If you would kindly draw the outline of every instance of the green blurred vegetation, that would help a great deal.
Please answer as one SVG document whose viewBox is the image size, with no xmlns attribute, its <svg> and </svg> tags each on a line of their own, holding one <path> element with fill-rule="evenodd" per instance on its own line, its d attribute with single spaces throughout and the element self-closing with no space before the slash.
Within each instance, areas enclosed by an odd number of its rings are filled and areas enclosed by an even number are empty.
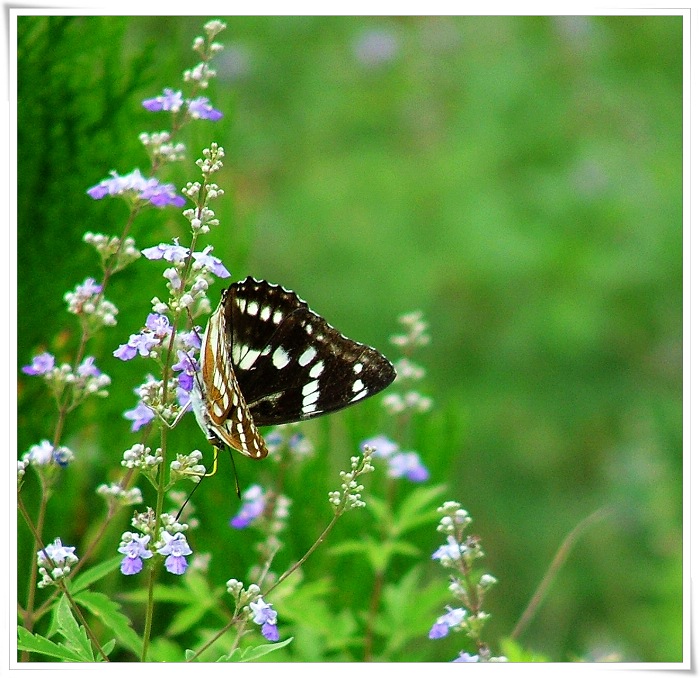
<svg viewBox="0 0 700 678">
<path fill-rule="evenodd" d="M 164 177 L 180 185 L 197 177 L 191 160 L 213 140 L 226 148 L 228 162 L 218 182 L 227 192 L 216 208 L 222 225 L 209 239 L 236 279 L 251 273 L 294 289 L 341 330 L 388 352 L 397 314 L 421 308 L 432 326 L 433 343 L 421 356 L 436 409 L 414 433 L 414 443 L 433 476 L 470 510 L 498 585 L 491 595 L 489 632 L 495 640 L 510 633 L 565 535 L 583 518 L 604 505 L 615 513 L 580 540 L 521 644 L 555 659 L 600 658 L 612 653 L 636 662 L 682 660 L 682 23 L 681 17 L 569 17 L 230 17 L 210 97 L 226 117 L 219 123 L 202 122 L 186 130 L 190 159 Z M 140 100 L 179 84 L 182 70 L 195 63 L 190 40 L 201 32 L 201 17 L 20 17 L 18 39 L 18 358 L 21 365 L 45 348 L 68 360 L 79 337 L 62 301 L 63 293 L 99 269 L 92 253 L 80 240 L 85 230 L 118 234 L 126 212 L 116 201 L 93 202 L 84 192 L 114 169 L 122 173 L 147 165 L 136 134 L 159 129 L 166 121 L 141 109 Z M 91 513 L 101 509 L 93 487 L 118 473 L 121 452 L 136 441 L 121 413 L 136 404 L 132 389 L 143 378 L 144 364 L 121 364 L 110 353 L 144 322 L 151 297 L 164 291 L 154 265 L 143 260 L 115 278 L 107 296 L 120 308 L 118 327 L 107 329 L 90 350 L 113 380 L 110 399 L 91 404 L 68 422 L 66 442 L 80 451 L 79 470 L 63 481 L 73 514 L 51 516 L 48 537 L 80 545 Z M 304 467 L 303 490 L 325 496 L 350 449 L 382 425 L 375 406 L 368 404 L 310 425 L 310 433 L 334 452 Z M 228 544 L 211 564 L 223 581 L 235 574 L 248 536 L 228 533 L 227 518 L 237 510 L 228 474 L 221 472 L 196 499 L 201 523 L 198 547 Z M 52 432 L 52 409 L 38 380 L 19 379 L 18 439 L 20 453 Z M 133 234 L 141 248 L 184 234 L 185 223 L 173 209 L 168 216 L 149 212 Z M 294 498 L 302 514 L 290 547 L 302 549 L 318 535 L 319 519 L 304 509 L 304 494 Z M 432 526 L 415 537 L 427 560 L 440 541 Z M 193 421 L 178 432 L 183 448 L 204 445 Z M 261 466 L 236 460 L 244 485 L 265 473 Z M 421 656 L 436 660 L 453 656 L 426 640 Z M 363 569 L 341 558 L 348 582 L 362 581 Z M 363 527 L 356 515 L 341 525 L 337 540 Z M 27 533 L 20 527 L 19 562 L 29 559 Z M 304 568 L 307 582 L 323 576 L 311 560 Z M 338 599 L 364 595 L 351 583 Z"/>
</svg>

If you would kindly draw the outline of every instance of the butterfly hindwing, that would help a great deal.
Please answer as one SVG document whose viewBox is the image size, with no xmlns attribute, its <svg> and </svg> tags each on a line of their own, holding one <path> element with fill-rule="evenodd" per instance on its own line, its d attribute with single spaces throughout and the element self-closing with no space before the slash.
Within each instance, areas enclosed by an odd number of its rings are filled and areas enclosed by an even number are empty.
<svg viewBox="0 0 700 678">
<path fill-rule="evenodd" d="M 196 414 L 204 420 L 200 424 L 212 443 L 217 447 L 230 447 L 254 458 L 264 458 L 268 453 L 263 439 L 255 426 L 246 402 L 241 392 L 230 357 L 230 346 L 227 339 L 224 307 L 219 306 L 211 317 L 203 336 L 200 356 L 201 368 L 201 383 L 197 382 L 200 398 L 205 405 L 197 404 Z"/>
</svg>

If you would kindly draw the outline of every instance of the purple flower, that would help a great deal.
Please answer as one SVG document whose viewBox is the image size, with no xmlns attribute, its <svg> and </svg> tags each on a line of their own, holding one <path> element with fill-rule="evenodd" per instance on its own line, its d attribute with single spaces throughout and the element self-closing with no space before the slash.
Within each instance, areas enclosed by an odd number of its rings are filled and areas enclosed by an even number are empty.
<svg viewBox="0 0 700 678">
<path fill-rule="evenodd" d="M 199 369 L 197 362 L 194 358 L 194 349 L 189 350 L 191 351 L 186 352 L 178 350 L 179 361 L 172 366 L 173 371 L 178 372 L 182 372 L 178 377 L 178 385 L 185 391 L 190 392 L 194 384 L 194 376 Z"/>
<path fill-rule="evenodd" d="M 146 324 L 146 328 L 150 330 L 160 339 L 167 337 L 171 331 L 171 326 L 168 318 L 164 315 L 155 313 L 152 313 L 147 316 Z"/>
<path fill-rule="evenodd" d="M 225 268 L 220 259 L 209 254 L 213 250 L 213 246 L 207 246 L 203 252 L 196 252 L 192 255 L 195 261 L 194 268 L 196 269 L 200 269 L 204 268 L 220 278 L 225 278 L 230 277 L 229 271 Z"/>
<path fill-rule="evenodd" d="M 217 121 L 223 117 L 223 113 L 213 108 L 207 97 L 199 97 L 188 101 L 188 112 L 193 119 L 206 119 L 214 121 Z"/>
<path fill-rule="evenodd" d="M 191 330 L 184 332 L 180 332 L 178 335 L 184 347 L 188 348 L 201 349 L 201 340 L 199 332 L 201 332 L 201 328 L 198 326 Z"/>
<path fill-rule="evenodd" d="M 388 458 L 399 450 L 399 445 L 384 435 L 378 435 L 362 442 L 360 447 L 361 451 L 366 445 L 375 449 L 374 457 L 382 458 Z"/>
<path fill-rule="evenodd" d="M 152 313 L 148 315 L 144 329 L 138 334 L 132 334 L 126 344 L 121 344 L 113 353 L 114 356 L 124 361 L 131 360 L 138 354 L 144 357 L 148 356 L 153 348 L 160 344 L 164 338 L 168 337 L 172 329 L 169 321 L 167 317 L 160 314 Z"/>
<path fill-rule="evenodd" d="M 479 661 L 479 655 L 470 655 L 462 651 L 461 651 L 456 659 L 452 660 L 452 663 L 475 663 Z"/>
<path fill-rule="evenodd" d="M 126 419 L 132 420 L 131 431 L 136 432 L 151 421 L 155 416 L 154 412 L 143 403 L 140 400 L 136 407 L 132 410 L 125 411 L 123 415 Z"/>
<path fill-rule="evenodd" d="M 266 603 L 261 596 L 257 601 L 250 603 L 250 608 L 253 613 L 253 622 L 261 626 L 261 632 L 266 639 L 274 642 L 279 640 L 279 633 L 277 627 L 277 612 L 272 608 L 271 604 Z"/>
<path fill-rule="evenodd" d="M 437 560 L 458 561 L 465 550 L 457 541 L 454 536 L 450 535 L 447 538 L 447 545 L 441 545 L 433 554 L 431 558 Z"/>
<path fill-rule="evenodd" d="M 147 200 L 156 207 L 164 207 L 170 205 L 178 207 L 182 207 L 186 201 L 184 197 L 178 194 L 173 184 L 161 184 L 154 178 L 150 178 L 139 194 L 139 198 Z"/>
<path fill-rule="evenodd" d="M 111 178 L 107 179 L 88 189 L 87 193 L 94 199 L 101 199 L 108 195 L 113 196 L 122 195 L 126 193 L 135 194 L 140 199 L 150 201 L 154 206 L 161 207 L 172 205 L 180 207 L 185 204 L 185 198 L 177 194 L 173 184 L 161 184 L 154 178 L 145 179 L 137 168 L 130 175 L 118 175 L 115 171 L 111 171 Z"/>
<path fill-rule="evenodd" d="M 141 537 L 133 533 L 129 533 L 131 539 L 118 548 L 118 552 L 126 555 L 122 561 L 120 566 L 121 572 L 125 575 L 131 575 L 139 573 L 142 569 L 143 565 L 143 559 L 147 559 L 152 557 L 153 553 L 145 547 L 150 539 L 150 535 L 145 535 Z"/>
<path fill-rule="evenodd" d="M 53 355 L 47 352 L 46 352 L 34 357 L 31 364 L 23 367 L 21 371 L 28 375 L 35 376 L 47 374 L 53 370 L 55 364 L 55 360 Z"/>
<path fill-rule="evenodd" d="M 167 261 L 175 263 L 181 262 L 185 260 L 189 253 L 189 249 L 176 243 L 174 244 L 166 244 L 162 243 L 155 246 L 142 250 L 142 254 L 149 260 L 165 259 Z"/>
<path fill-rule="evenodd" d="M 83 361 L 77 368 L 77 372 L 80 377 L 99 377 L 102 373 L 99 369 L 94 366 L 95 358 L 91 356 L 87 356 Z"/>
<path fill-rule="evenodd" d="M 415 452 L 405 452 L 396 454 L 389 458 L 389 468 L 388 475 L 395 478 L 404 477 L 413 482 L 423 482 L 427 480 L 429 476 L 427 469 L 422 464 L 419 455 Z"/>
<path fill-rule="evenodd" d="M 168 87 L 163 90 L 163 95 L 142 101 L 142 106 L 151 112 L 164 111 L 178 112 L 183 103 L 182 91 L 174 91 Z"/>
<path fill-rule="evenodd" d="M 74 553 L 76 547 L 63 546 L 61 539 L 57 538 L 54 542 L 48 544 L 42 549 L 37 552 L 37 562 L 41 569 L 51 569 L 51 575 L 45 572 L 42 574 L 44 578 L 44 585 L 67 574 L 67 568 L 78 562 L 78 558 Z M 43 586 L 40 582 L 39 586 Z"/>
<path fill-rule="evenodd" d="M 258 485 L 253 485 L 242 495 L 243 503 L 239 512 L 230 522 L 231 526 L 237 529 L 242 529 L 246 527 L 256 518 L 263 513 L 265 506 L 265 498 L 263 489 Z"/>
<path fill-rule="evenodd" d="M 165 545 L 158 549 L 159 554 L 167 556 L 165 563 L 166 570 L 172 574 L 181 575 L 185 572 L 188 566 L 185 556 L 192 554 L 192 552 L 183 533 L 171 534 L 165 531 L 161 531 L 161 537 Z"/>
<path fill-rule="evenodd" d="M 462 608 L 453 609 L 448 606 L 445 608 L 449 611 L 437 619 L 435 623 L 430 630 L 428 637 L 431 639 L 436 639 L 444 637 L 448 634 L 450 628 L 457 626 L 461 623 L 466 615 L 466 610 Z"/>
<path fill-rule="evenodd" d="M 23 457 L 27 462 L 35 466 L 46 466 L 52 463 L 64 467 L 75 458 L 70 448 L 62 446 L 56 448 L 47 440 L 43 440 L 38 444 L 32 445 L 27 453 Z"/>
</svg>

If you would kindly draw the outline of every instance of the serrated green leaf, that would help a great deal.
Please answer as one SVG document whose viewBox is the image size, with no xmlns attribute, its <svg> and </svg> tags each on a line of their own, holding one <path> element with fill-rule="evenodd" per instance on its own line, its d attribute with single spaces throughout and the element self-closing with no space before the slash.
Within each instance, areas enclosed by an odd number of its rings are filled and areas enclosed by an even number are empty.
<svg viewBox="0 0 700 678">
<path fill-rule="evenodd" d="M 119 566 L 124 556 L 118 556 L 88 569 L 77 576 L 70 584 L 70 590 L 73 595 L 83 590 L 96 581 L 116 570 Z"/>
<path fill-rule="evenodd" d="M 76 602 L 88 610 L 102 621 L 115 635 L 121 646 L 130 650 L 136 657 L 140 656 L 142 645 L 141 639 L 131 626 L 131 622 L 121 611 L 120 605 L 100 592 L 83 591 L 75 596 Z"/>
<path fill-rule="evenodd" d="M 66 645 L 72 649 L 81 656 L 82 661 L 94 662 L 95 658 L 92 646 L 84 627 L 80 626 L 74 617 L 67 599 L 63 594 L 58 604 L 57 611 L 58 631 L 66 640 Z"/>
<path fill-rule="evenodd" d="M 75 652 L 71 649 L 60 643 L 55 643 L 42 636 L 33 634 L 23 627 L 18 627 L 18 640 L 17 649 L 56 658 L 64 661 L 75 662 L 83 661 L 81 655 Z"/>
</svg>

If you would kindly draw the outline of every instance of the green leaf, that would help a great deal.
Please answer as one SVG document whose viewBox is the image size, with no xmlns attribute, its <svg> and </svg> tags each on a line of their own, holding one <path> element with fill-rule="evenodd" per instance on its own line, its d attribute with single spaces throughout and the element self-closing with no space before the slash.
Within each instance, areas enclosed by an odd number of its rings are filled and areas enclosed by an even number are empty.
<svg viewBox="0 0 700 678">
<path fill-rule="evenodd" d="M 250 662 L 260 658 L 270 653 L 281 649 L 292 642 L 293 636 L 284 641 L 277 643 L 262 644 L 255 647 L 250 647 L 243 650 L 239 648 L 229 655 L 220 657 L 217 662 Z"/>
<path fill-rule="evenodd" d="M 100 592 L 83 591 L 75 596 L 75 600 L 103 622 L 115 635 L 120 645 L 130 650 L 136 657 L 140 656 L 142 645 L 141 639 L 131 626 L 131 622 L 121 611 L 120 605 Z"/>
<path fill-rule="evenodd" d="M 33 634 L 23 627 L 18 627 L 18 640 L 17 649 L 21 651 L 26 651 L 51 657 L 64 661 L 75 662 L 83 661 L 82 656 L 71 649 L 60 643 L 55 643 L 42 636 Z"/>
<path fill-rule="evenodd" d="M 80 592 L 96 581 L 109 574 L 118 568 L 123 558 L 121 555 L 112 559 L 102 562 L 95 566 L 90 568 L 79 575 L 73 580 L 70 589 L 73 594 Z"/>
<path fill-rule="evenodd" d="M 446 485 L 416 488 L 408 495 L 397 509 L 393 527 L 397 536 L 401 535 L 421 525 L 428 523 L 438 523 L 439 517 L 435 504 L 438 497 L 446 492 Z"/>
<path fill-rule="evenodd" d="M 81 656 L 81 661 L 85 661 L 92 662 L 96 661 L 92 646 L 84 627 L 80 626 L 74 617 L 67 598 L 64 594 L 60 600 L 56 611 L 58 627 L 58 631 L 66 640 L 66 645 L 72 649 Z"/>
</svg>

